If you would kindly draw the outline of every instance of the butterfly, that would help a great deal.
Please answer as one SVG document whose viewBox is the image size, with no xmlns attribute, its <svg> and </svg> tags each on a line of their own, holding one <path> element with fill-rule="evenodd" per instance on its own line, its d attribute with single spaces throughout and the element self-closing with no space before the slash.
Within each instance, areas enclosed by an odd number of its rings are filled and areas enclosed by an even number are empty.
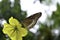
<svg viewBox="0 0 60 40">
<path fill-rule="evenodd" d="M 22 21 L 22 25 L 26 28 L 30 29 L 31 28 L 36 24 L 38 19 L 39 19 L 40 16 L 41 18 L 42 13 L 40 12 L 38 13 L 36 13 L 26 18 Z"/>
</svg>

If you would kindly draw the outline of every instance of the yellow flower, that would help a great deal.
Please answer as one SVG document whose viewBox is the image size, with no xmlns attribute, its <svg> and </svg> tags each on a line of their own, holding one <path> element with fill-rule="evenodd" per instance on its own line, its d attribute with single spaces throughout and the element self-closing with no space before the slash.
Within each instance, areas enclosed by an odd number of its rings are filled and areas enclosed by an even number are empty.
<svg viewBox="0 0 60 40">
<path fill-rule="evenodd" d="M 22 40 L 22 36 L 23 37 L 27 35 L 27 30 L 26 29 L 21 27 L 22 26 L 20 22 L 19 24 L 19 21 L 16 19 L 12 17 L 9 19 L 9 24 L 7 23 L 4 24 L 3 33 L 7 34 L 11 39 L 12 40 Z"/>
</svg>

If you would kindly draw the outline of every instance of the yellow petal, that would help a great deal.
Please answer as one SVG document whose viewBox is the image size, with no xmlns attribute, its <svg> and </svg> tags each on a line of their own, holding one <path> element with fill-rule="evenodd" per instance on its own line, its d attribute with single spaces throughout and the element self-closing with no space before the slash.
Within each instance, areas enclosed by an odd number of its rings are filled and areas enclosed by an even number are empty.
<svg viewBox="0 0 60 40">
<path fill-rule="evenodd" d="M 19 31 L 17 30 L 16 30 L 10 35 L 11 34 L 7 35 L 12 39 L 10 40 L 22 40 L 22 37 Z"/>
<path fill-rule="evenodd" d="M 22 37 L 26 36 L 28 32 L 25 28 L 21 28 L 20 31 L 20 35 L 21 33 Z"/>
<path fill-rule="evenodd" d="M 9 23 L 12 25 L 16 25 L 14 26 L 19 25 L 19 21 L 16 19 L 12 17 L 9 19 Z M 21 24 L 20 23 L 20 25 L 21 25 Z"/>
<path fill-rule="evenodd" d="M 12 40 L 23 40 L 22 37 L 18 36 L 18 37 L 15 36 L 10 39 Z"/>
<path fill-rule="evenodd" d="M 12 28 L 12 26 L 8 24 L 4 24 L 3 33 L 7 34 L 11 39 L 12 40 L 22 40 L 22 37 L 19 30 L 15 30 L 13 26 Z"/>
<path fill-rule="evenodd" d="M 10 25 L 6 23 L 5 25 L 4 23 L 3 33 L 7 34 L 7 33 L 11 34 L 9 33 L 15 28 Z"/>
</svg>

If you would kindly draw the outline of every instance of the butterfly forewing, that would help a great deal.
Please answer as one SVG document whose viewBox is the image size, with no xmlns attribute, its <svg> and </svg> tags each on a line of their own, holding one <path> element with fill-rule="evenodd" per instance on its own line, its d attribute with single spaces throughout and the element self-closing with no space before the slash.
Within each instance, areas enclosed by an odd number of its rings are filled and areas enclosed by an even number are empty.
<svg viewBox="0 0 60 40">
<path fill-rule="evenodd" d="M 41 17 L 42 13 L 40 12 L 35 14 L 34 14 L 28 17 L 22 21 L 22 23 L 24 26 L 24 27 L 28 28 L 28 29 L 33 27 L 36 23 L 39 17 Z"/>
</svg>

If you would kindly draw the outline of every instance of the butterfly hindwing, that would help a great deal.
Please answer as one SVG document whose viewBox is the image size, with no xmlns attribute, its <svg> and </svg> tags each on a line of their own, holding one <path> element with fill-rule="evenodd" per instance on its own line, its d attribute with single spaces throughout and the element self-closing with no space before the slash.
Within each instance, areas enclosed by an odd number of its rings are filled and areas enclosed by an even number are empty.
<svg viewBox="0 0 60 40">
<path fill-rule="evenodd" d="M 22 21 L 22 23 L 24 26 L 24 27 L 28 28 L 28 29 L 33 27 L 36 23 L 39 17 L 41 17 L 42 13 L 40 12 L 35 14 L 34 14 L 28 17 Z"/>
</svg>

